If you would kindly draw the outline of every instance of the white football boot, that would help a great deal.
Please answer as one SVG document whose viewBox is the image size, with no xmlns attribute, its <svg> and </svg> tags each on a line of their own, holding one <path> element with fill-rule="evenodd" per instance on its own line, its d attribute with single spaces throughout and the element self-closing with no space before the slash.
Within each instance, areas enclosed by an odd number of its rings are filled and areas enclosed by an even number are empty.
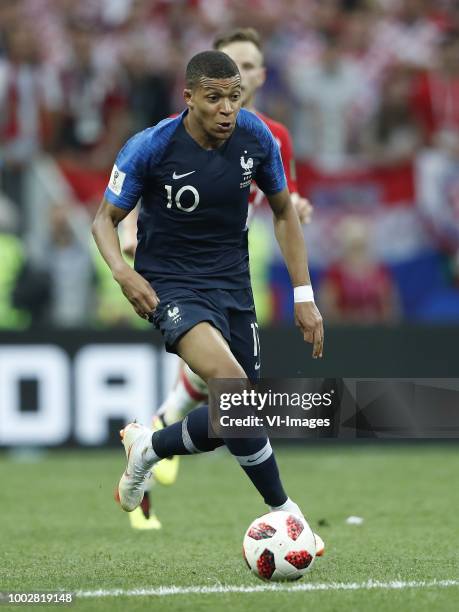
<svg viewBox="0 0 459 612">
<path fill-rule="evenodd" d="M 325 546 L 324 542 L 320 536 L 314 532 L 314 536 L 316 544 L 316 557 L 320 557 L 324 555 L 325 550 Z"/>
<path fill-rule="evenodd" d="M 150 476 L 150 470 L 152 466 L 158 459 L 153 452 L 151 442 L 152 430 L 137 423 L 134 422 L 125 426 L 120 432 L 121 440 L 124 446 L 127 458 L 127 463 L 126 468 L 119 482 L 117 492 L 115 495 L 124 511 L 131 512 L 141 504 L 144 495 L 145 485 L 145 479 Z"/>
</svg>

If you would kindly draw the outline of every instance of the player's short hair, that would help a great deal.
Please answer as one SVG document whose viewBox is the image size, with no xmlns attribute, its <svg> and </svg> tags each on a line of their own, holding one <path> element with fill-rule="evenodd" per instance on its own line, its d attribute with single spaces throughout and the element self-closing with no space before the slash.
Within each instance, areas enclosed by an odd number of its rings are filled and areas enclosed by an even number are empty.
<svg viewBox="0 0 459 612">
<path fill-rule="evenodd" d="M 213 45 L 213 49 L 219 50 L 223 47 L 235 42 L 252 42 L 262 54 L 263 53 L 261 39 L 259 33 L 254 28 L 248 27 L 246 28 L 235 28 L 219 35 L 215 39 Z"/>
<path fill-rule="evenodd" d="M 226 54 L 217 50 L 210 50 L 199 53 L 192 57 L 187 66 L 186 71 L 186 83 L 187 87 L 192 88 L 199 84 L 200 79 L 204 77 L 220 79 L 231 78 L 240 74 L 236 63 Z"/>
</svg>

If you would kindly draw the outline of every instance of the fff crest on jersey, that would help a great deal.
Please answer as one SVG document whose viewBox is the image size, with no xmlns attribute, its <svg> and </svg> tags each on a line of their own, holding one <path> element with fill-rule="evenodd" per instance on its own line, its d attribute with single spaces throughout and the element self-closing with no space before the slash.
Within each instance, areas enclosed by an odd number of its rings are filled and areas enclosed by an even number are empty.
<svg viewBox="0 0 459 612">
<path fill-rule="evenodd" d="M 167 306 L 168 310 L 167 311 L 168 316 L 172 321 L 174 323 L 178 323 L 181 319 L 181 317 L 180 312 L 178 306 L 174 306 L 172 307 L 169 303 Z"/>
<path fill-rule="evenodd" d="M 243 154 L 240 159 L 241 166 L 244 170 L 243 174 L 244 178 L 249 178 L 250 175 L 251 177 L 253 165 L 253 160 L 250 156 L 246 161 L 244 156 Z M 248 153 L 244 150 L 244 154 Z"/>
</svg>

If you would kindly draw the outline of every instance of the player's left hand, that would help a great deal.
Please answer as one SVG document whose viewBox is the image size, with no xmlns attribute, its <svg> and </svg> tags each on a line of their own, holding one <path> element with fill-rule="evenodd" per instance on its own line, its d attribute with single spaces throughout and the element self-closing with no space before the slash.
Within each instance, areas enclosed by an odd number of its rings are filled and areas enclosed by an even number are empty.
<svg viewBox="0 0 459 612">
<path fill-rule="evenodd" d="M 295 324 L 301 329 L 305 341 L 313 344 L 313 358 L 322 358 L 323 354 L 324 337 L 324 333 L 322 317 L 314 302 L 299 302 L 295 304 Z"/>
<path fill-rule="evenodd" d="M 121 246 L 123 255 L 133 259 L 135 257 L 135 253 L 137 246 L 137 240 L 136 236 L 133 237 L 129 236 L 124 238 L 121 242 Z"/>
<path fill-rule="evenodd" d="M 313 208 L 311 204 L 308 199 L 302 197 L 297 193 L 290 194 L 292 204 L 296 211 L 301 224 L 309 224 L 312 218 Z"/>
</svg>

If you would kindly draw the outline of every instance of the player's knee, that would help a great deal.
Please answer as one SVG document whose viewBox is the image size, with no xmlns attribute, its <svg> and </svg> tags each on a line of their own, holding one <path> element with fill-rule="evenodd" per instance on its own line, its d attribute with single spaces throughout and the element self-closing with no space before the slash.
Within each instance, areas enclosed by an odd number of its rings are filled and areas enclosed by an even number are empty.
<svg viewBox="0 0 459 612">
<path fill-rule="evenodd" d="M 216 362 L 208 365 L 205 372 L 206 378 L 205 377 L 206 382 L 211 379 L 220 378 L 224 378 L 245 379 L 247 378 L 246 374 L 243 369 L 235 360 L 233 364 L 233 362 L 229 360 L 228 361 Z"/>
</svg>

